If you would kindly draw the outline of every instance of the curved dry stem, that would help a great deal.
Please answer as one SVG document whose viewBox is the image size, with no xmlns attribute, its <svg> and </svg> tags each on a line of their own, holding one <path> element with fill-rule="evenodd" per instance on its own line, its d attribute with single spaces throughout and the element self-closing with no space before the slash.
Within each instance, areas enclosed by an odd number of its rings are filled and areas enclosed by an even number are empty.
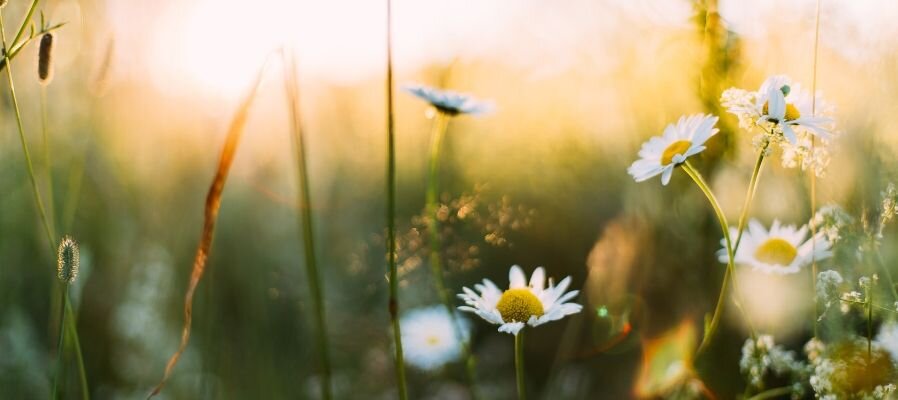
<svg viewBox="0 0 898 400">
<path fill-rule="evenodd" d="M 203 228 L 195 256 L 188 288 L 185 294 L 184 315 L 184 323 L 179 348 L 169 359 L 166 365 L 163 377 L 147 398 L 155 396 L 161 391 L 169 379 L 174 368 L 187 346 L 191 332 L 193 301 L 196 288 L 205 271 L 207 258 L 212 246 L 215 224 L 217 219 L 221 201 L 221 197 L 248 115 L 249 111 L 254 99 L 265 68 L 263 64 L 249 91 L 240 105 L 233 118 L 229 127 L 216 172 L 209 189 L 205 203 Z"/>
</svg>

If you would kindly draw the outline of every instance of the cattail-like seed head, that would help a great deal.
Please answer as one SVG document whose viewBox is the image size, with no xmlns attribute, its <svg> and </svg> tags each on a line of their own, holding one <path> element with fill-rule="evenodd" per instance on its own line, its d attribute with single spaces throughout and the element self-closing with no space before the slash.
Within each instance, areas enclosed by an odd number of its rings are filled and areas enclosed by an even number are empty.
<svg viewBox="0 0 898 400">
<path fill-rule="evenodd" d="M 65 236 L 58 247 L 58 265 L 57 276 L 63 283 L 70 284 L 77 278 L 80 260 L 79 259 L 79 248 L 77 242 L 69 236 Z"/>
<path fill-rule="evenodd" d="M 54 38 L 52 33 L 46 33 L 41 37 L 38 56 L 38 76 L 41 84 L 48 84 L 52 78 L 52 51 Z"/>
</svg>

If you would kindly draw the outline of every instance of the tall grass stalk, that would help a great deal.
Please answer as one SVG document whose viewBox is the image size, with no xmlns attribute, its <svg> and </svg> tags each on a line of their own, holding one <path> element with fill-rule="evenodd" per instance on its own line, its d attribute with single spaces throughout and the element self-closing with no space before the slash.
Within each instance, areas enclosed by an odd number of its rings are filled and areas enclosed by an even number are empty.
<svg viewBox="0 0 898 400">
<path fill-rule="evenodd" d="M 399 399 L 404 400 L 408 398 L 399 316 L 398 285 L 397 254 L 395 229 L 396 189 L 396 172 L 394 118 L 393 88 L 392 39 L 392 0 L 386 0 L 386 51 L 387 55 L 386 76 L 387 156 L 386 181 L 387 203 L 386 208 L 387 230 L 387 247 L 389 291 L 388 310 L 391 320 L 395 353 L 395 369 Z"/>
<path fill-rule="evenodd" d="M 739 292 L 734 267 L 734 251 L 733 242 L 729 232 L 729 225 L 717 199 L 699 172 L 687 161 L 680 166 L 688 174 L 706 197 L 711 205 L 717 217 L 723 235 L 728 258 L 727 265 L 722 285 L 716 307 L 710 323 L 706 323 L 705 334 L 696 354 L 700 354 L 706 349 L 717 330 L 728 290 L 731 283 L 738 296 Z M 740 308 L 749 324 L 752 338 L 757 337 L 753 326 L 750 322 L 747 313 Z"/>
<path fill-rule="evenodd" d="M 57 399 L 57 393 L 60 377 L 62 370 L 62 359 L 64 340 L 66 332 L 66 326 L 65 319 L 67 314 L 65 304 L 68 297 L 68 285 L 64 285 L 62 290 L 63 292 L 63 300 L 61 306 L 61 316 L 59 320 L 59 331 L 57 345 L 57 357 L 54 370 L 50 399 L 53 400 Z"/>
<path fill-rule="evenodd" d="M 516 384 L 518 396 L 518 400 L 526 400 L 526 386 L 524 362 L 524 345 L 523 343 L 525 330 L 523 328 L 515 337 L 514 341 Z"/>
<path fill-rule="evenodd" d="M 452 322 L 454 333 L 461 346 L 471 397 L 475 399 L 479 398 L 476 388 L 476 362 L 471 351 L 470 344 L 463 332 L 456 310 L 452 303 L 450 294 L 445 285 L 444 272 L 442 265 L 441 252 L 442 248 L 441 241 L 439 186 L 439 172 L 442 144 L 445 138 L 451 116 L 441 110 L 436 110 L 432 127 L 429 160 L 429 171 L 426 195 L 426 210 L 429 220 L 428 228 L 429 238 L 429 260 L 433 277 L 434 287 Z"/>
<path fill-rule="evenodd" d="M 85 400 L 90 398 L 84 365 L 79 336 L 77 330 L 74 312 L 71 304 L 68 287 L 68 284 L 63 284 L 61 291 L 62 302 L 61 305 L 61 316 L 59 320 L 59 331 L 57 345 L 57 354 L 56 365 L 54 369 L 53 382 L 50 399 L 55 400 L 57 396 L 60 377 L 63 373 L 63 356 L 65 348 L 65 339 L 69 338 L 74 348 L 80 382 L 81 396 Z"/>
<path fill-rule="evenodd" d="M 36 180 L 32 161 L 24 129 L 12 74 L 12 58 L 35 36 L 31 36 L 14 49 L 8 51 L 2 6 L 0 9 L 0 38 L 5 56 L 2 65 L 5 69 L 16 120 L 17 127 L 25 159 L 30 182 L 35 202 L 47 239 L 51 255 L 56 253 L 56 235 L 48 219 Z M 76 360 L 79 370 L 83 398 L 89 397 L 86 377 L 82 355 L 80 349 L 80 342 L 77 332 L 76 323 L 69 298 L 66 293 L 63 295 L 64 309 L 68 312 L 63 312 L 60 326 L 61 332 L 70 331 L 76 350 Z M 12 43 L 17 44 L 26 27 L 30 25 L 30 20 L 38 1 L 34 0 L 31 5 L 25 19 Z M 61 346 L 57 350 L 59 358 L 63 350 Z M 57 26 L 43 31 L 57 28 L 62 25 Z M 66 325 L 70 326 L 68 330 L 64 330 Z"/>
<path fill-rule="evenodd" d="M 179 346 L 175 353 L 169 358 L 164 371 L 163 377 L 148 396 L 150 398 L 160 393 L 170 377 L 173 370 L 187 346 L 190 338 L 194 297 L 196 288 L 206 269 L 206 262 L 211 250 L 214 236 L 215 226 L 219 212 L 223 190 L 249 115 L 249 111 L 255 99 L 267 61 L 260 69 L 248 92 L 238 107 L 231 121 L 223 147 L 220 153 L 219 162 L 207 194 L 204 206 L 204 219 L 202 231 L 195 255 L 189 283 L 185 294 L 184 309 L 184 323 Z"/>
<path fill-rule="evenodd" d="M 298 206 L 301 211 L 300 226 L 302 231 L 307 279 L 315 310 L 316 336 L 322 380 L 322 395 L 324 399 L 332 398 L 331 377 L 331 369 L 323 292 L 316 259 L 314 240 L 314 232 L 311 212 L 312 208 L 310 194 L 305 145 L 300 117 L 298 85 L 295 60 L 292 53 L 288 56 L 286 51 L 282 52 L 284 75 L 284 81 L 291 118 L 291 129 L 296 158 L 297 178 L 297 185 L 299 193 Z"/>
<path fill-rule="evenodd" d="M 812 83 L 811 95 L 812 103 L 812 115 L 816 115 L 816 101 L 817 71 L 819 44 L 820 18 L 821 1 L 817 0 L 816 4 L 814 46 L 813 51 L 813 60 Z M 816 239 L 817 227 L 813 215 L 816 211 L 816 172 L 812 167 L 810 170 L 810 205 L 812 217 L 810 223 L 812 247 L 812 254 L 816 254 Z M 818 337 L 818 316 L 819 302 L 816 294 L 818 269 L 816 257 L 812 257 L 811 276 L 813 295 L 813 309 L 812 322 L 814 339 Z M 816 146 L 816 137 L 811 134 L 811 151 L 813 152 Z"/>
<path fill-rule="evenodd" d="M 6 74 L 12 103 L 14 109 L 17 127 L 26 163 L 29 178 L 36 206 L 42 223 L 44 228 L 48 244 L 52 255 L 56 250 L 56 246 L 55 233 L 49 222 L 36 180 L 32 161 L 24 129 L 12 75 L 11 56 L 5 57 L 6 63 Z M 0 36 L 5 54 L 13 54 L 7 51 L 7 43 L 3 21 L 3 9 L 0 7 Z M 34 6 L 37 2 L 36 0 L 32 5 Z"/>
<path fill-rule="evenodd" d="M 56 228 L 56 224 L 53 188 L 52 166 L 49 141 L 48 124 L 47 95 L 47 86 L 42 84 L 40 88 L 41 125 L 42 129 L 44 167 L 46 175 L 47 195 L 47 210 L 50 228 L 51 232 L 55 232 Z"/>
</svg>

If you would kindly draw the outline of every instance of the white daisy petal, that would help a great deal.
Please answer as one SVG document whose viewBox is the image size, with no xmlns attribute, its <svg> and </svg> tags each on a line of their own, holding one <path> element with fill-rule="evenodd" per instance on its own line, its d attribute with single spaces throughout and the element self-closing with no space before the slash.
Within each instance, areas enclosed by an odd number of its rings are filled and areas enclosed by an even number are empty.
<svg viewBox="0 0 898 400">
<path fill-rule="evenodd" d="M 502 325 L 498 328 L 498 331 L 501 332 L 509 333 L 516 336 L 520 331 L 522 329 L 525 327 L 525 323 L 521 322 L 513 322 L 511 323 L 506 323 Z"/>
<path fill-rule="evenodd" d="M 522 288 L 526 286 L 526 277 L 522 269 L 517 265 L 513 265 L 509 272 L 509 276 L 510 288 L 514 289 L 517 288 Z"/>
<path fill-rule="evenodd" d="M 545 286 L 545 271 L 543 267 L 537 267 L 534 271 L 529 282 L 529 286 L 534 289 L 539 289 L 539 292 L 543 290 Z"/>
</svg>

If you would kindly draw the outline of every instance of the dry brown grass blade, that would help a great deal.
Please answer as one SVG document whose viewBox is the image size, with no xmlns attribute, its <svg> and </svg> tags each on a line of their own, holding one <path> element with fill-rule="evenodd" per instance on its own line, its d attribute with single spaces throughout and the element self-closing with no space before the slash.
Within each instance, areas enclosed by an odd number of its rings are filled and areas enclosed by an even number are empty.
<svg viewBox="0 0 898 400">
<path fill-rule="evenodd" d="M 237 110 L 230 124 L 220 158 L 217 170 L 206 197 L 203 228 L 200 240 L 194 260 L 193 267 L 188 288 L 185 295 L 184 314 L 184 325 L 178 350 L 171 356 L 166 365 L 163 377 L 147 398 L 151 398 L 159 394 L 170 377 L 173 369 L 186 348 L 189 340 L 191 330 L 193 299 L 196 288 L 205 270 L 207 257 L 211 249 L 215 225 L 219 210 L 223 189 L 248 116 L 249 110 L 253 102 L 261 80 L 264 70 L 263 66 L 250 89 Z"/>
</svg>

